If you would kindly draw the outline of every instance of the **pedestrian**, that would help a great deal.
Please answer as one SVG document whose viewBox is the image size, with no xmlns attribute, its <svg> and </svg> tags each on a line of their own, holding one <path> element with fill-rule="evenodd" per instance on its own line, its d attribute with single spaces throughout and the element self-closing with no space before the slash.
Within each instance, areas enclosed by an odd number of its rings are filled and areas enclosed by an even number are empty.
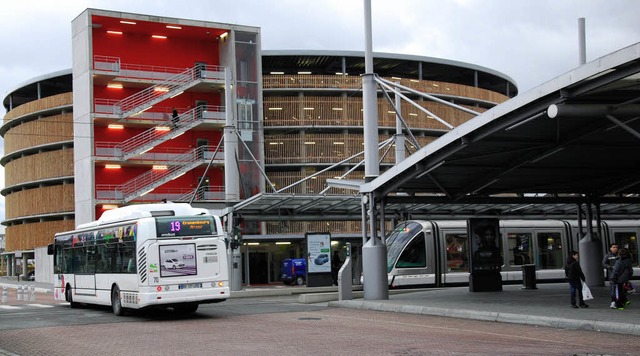
<svg viewBox="0 0 640 356">
<path fill-rule="evenodd" d="M 627 299 L 624 284 L 630 280 L 633 274 L 633 268 L 631 256 L 626 248 L 621 248 L 618 252 L 619 258 L 615 263 L 610 281 L 615 284 L 616 289 L 615 294 L 616 298 L 615 303 L 615 309 L 622 310 L 630 303 Z M 611 309 L 614 309 L 613 305 Z"/>
<path fill-rule="evenodd" d="M 331 266 L 332 274 L 333 284 L 337 286 L 338 284 L 338 273 L 342 263 L 340 259 L 338 251 L 334 251 L 334 252 L 331 263 L 332 263 L 332 268 Z"/>
<path fill-rule="evenodd" d="M 566 262 L 565 269 L 565 273 L 569 283 L 570 287 L 571 296 L 570 300 L 572 308 L 576 308 L 580 307 L 584 308 L 588 308 L 588 306 L 584 301 L 582 293 L 582 282 L 585 281 L 585 277 L 581 269 L 579 262 L 579 256 L 578 252 L 574 251 L 570 251 Z M 576 292 L 578 296 L 579 306 L 576 303 Z"/>
<path fill-rule="evenodd" d="M 618 244 L 614 242 L 610 244 L 609 251 L 604 257 L 602 262 L 602 266 L 606 269 L 607 273 L 607 277 L 610 282 L 610 293 L 611 303 L 610 308 L 615 309 L 616 307 L 616 298 L 615 294 L 616 288 L 616 284 L 611 281 L 614 266 L 616 262 L 619 258 L 618 253 L 618 248 L 619 248 Z"/>
<path fill-rule="evenodd" d="M 176 128 L 179 121 L 179 117 L 177 109 L 174 108 L 172 114 L 172 123 L 174 128 Z"/>
</svg>

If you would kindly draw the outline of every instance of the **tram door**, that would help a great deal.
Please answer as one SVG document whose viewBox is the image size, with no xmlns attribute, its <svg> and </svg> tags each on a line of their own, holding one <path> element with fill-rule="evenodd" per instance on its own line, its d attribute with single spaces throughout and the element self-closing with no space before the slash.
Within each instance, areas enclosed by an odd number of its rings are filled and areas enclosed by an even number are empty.
<svg viewBox="0 0 640 356">
<path fill-rule="evenodd" d="M 537 277 L 540 279 L 564 278 L 564 266 L 568 251 L 565 250 L 568 245 L 568 241 L 567 237 L 562 230 L 545 230 L 534 230 L 536 249 L 535 258 L 535 262 L 537 269 Z"/>
<path fill-rule="evenodd" d="M 463 230 L 443 230 L 442 233 L 445 249 L 444 264 L 442 276 L 442 283 L 446 284 L 459 283 L 468 283 L 469 279 L 469 241 L 467 232 Z"/>
<path fill-rule="evenodd" d="M 617 243 L 620 248 L 626 248 L 629 252 L 632 257 L 632 261 L 634 266 L 639 266 L 638 245 L 638 229 L 633 227 L 628 228 L 611 228 L 612 234 L 611 233 L 612 241 Z M 634 276 L 636 273 L 634 270 Z"/>
</svg>

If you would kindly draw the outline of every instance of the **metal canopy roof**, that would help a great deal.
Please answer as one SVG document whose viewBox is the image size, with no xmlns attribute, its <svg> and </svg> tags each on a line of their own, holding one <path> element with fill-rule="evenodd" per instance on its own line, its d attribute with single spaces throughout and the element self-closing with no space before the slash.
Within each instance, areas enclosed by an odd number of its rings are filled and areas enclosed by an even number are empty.
<svg viewBox="0 0 640 356">
<path fill-rule="evenodd" d="M 360 193 L 374 193 L 378 197 L 385 197 L 384 212 L 388 215 L 408 215 L 412 217 L 459 218 L 474 216 L 501 216 L 534 218 L 551 217 L 576 217 L 576 204 L 590 201 L 598 204 L 603 218 L 640 218 L 640 64 L 640 42 L 591 62 L 493 108 L 447 133 L 368 183 L 329 180 L 331 185 L 360 187 Z M 361 216 L 359 196 L 333 196 L 281 194 L 261 194 L 238 205 L 233 209 L 248 220 L 359 220 Z"/>
</svg>

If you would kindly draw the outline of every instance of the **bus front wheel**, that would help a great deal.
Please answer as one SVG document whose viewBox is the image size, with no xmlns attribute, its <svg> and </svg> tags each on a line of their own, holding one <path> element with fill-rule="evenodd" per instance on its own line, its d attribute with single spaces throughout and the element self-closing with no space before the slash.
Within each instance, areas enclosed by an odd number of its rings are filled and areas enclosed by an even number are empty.
<svg viewBox="0 0 640 356">
<path fill-rule="evenodd" d="M 67 285 L 65 289 L 65 297 L 66 301 L 70 303 L 70 307 L 73 308 L 77 308 L 79 304 L 73 301 L 72 290 L 70 286 L 71 285 Z"/>
<path fill-rule="evenodd" d="M 122 305 L 120 297 L 120 291 L 118 286 L 117 285 L 112 288 L 111 297 L 111 303 L 113 311 L 116 316 L 123 316 L 125 313 L 125 309 Z"/>
</svg>

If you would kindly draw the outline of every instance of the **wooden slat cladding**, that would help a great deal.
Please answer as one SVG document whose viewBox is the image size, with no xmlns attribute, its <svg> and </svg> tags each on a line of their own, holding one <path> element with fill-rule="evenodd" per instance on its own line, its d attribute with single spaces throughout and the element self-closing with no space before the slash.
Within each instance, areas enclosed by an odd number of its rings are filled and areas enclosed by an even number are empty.
<svg viewBox="0 0 640 356">
<path fill-rule="evenodd" d="M 73 99 L 73 92 L 65 93 L 51 96 L 26 103 L 15 108 L 6 114 L 4 118 L 4 123 L 5 123 L 13 119 L 27 114 L 58 107 L 68 106 L 72 105 Z"/>
<path fill-rule="evenodd" d="M 310 127 L 321 126 L 363 127 L 362 97 L 336 97 L 332 98 L 307 96 L 305 97 L 264 97 L 264 127 L 295 126 Z M 419 129 L 448 130 L 448 127 L 438 121 L 432 116 L 419 109 L 404 100 L 401 106 L 402 115 L 410 128 Z M 455 127 L 471 119 L 474 115 L 439 103 L 428 101 L 423 101 L 418 104 L 451 125 Z M 392 106 L 385 99 L 378 99 L 378 127 L 395 127 L 395 113 Z M 487 110 L 483 108 L 468 106 L 463 106 L 480 113 Z"/>
<path fill-rule="evenodd" d="M 311 222 L 305 221 L 290 221 L 282 220 L 284 221 L 275 222 L 271 221 L 267 223 L 267 234 L 271 234 L 275 235 L 280 234 L 302 233 L 310 231 L 317 231 L 319 232 L 324 231 L 346 233 L 361 233 L 361 221 L 315 221 Z M 283 216 L 283 220 L 287 218 Z"/>
<path fill-rule="evenodd" d="M 307 88 L 336 89 L 358 89 L 362 86 L 360 77 L 353 76 L 329 75 L 263 75 L 263 89 L 284 89 Z M 384 78 L 390 81 L 397 82 L 402 85 L 421 92 L 429 94 L 437 94 L 459 96 L 478 99 L 495 103 L 501 103 L 509 99 L 506 95 L 488 90 L 465 85 L 443 82 L 422 80 L 391 78 Z"/>
<path fill-rule="evenodd" d="M 5 144 L 5 154 L 9 154 L 16 151 L 23 149 L 46 144 L 73 140 L 73 112 L 68 112 L 37 119 L 37 120 L 26 122 L 11 128 L 7 132 L 4 136 Z"/>
<path fill-rule="evenodd" d="M 5 165 L 5 186 L 9 187 L 17 184 L 45 179 L 69 176 L 74 176 L 73 148 L 60 150 L 45 152 L 23 157 L 9 162 Z"/>
<path fill-rule="evenodd" d="M 6 196 L 6 218 L 7 220 L 19 217 L 53 213 L 66 212 L 74 211 L 75 207 L 74 202 L 74 184 L 66 184 L 64 185 L 46 186 L 12 193 Z"/>
<path fill-rule="evenodd" d="M 305 163 L 330 164 L 339 162 L 364 150 L 362 134 L 299 134 L 273 135 L 265 134 L 265 164 L 296 164 Z M 395 163 L 395 149 L 382 149 L 379 154 L 383 163 Z M 432 141 L 435 137 L 415 137 L 422 146 Z M 361 155 L 348 162 L 354 164 L 363 160 L 363 156 Z M 390 137 L 380 135 L 377 142 L 382 142 Z M 406 152 L 407 156 L 416 151 L 414 149 Z"/>
<path fill-rule="evenodd" d="M 60 220 L 56 221 L 49 221 L 23 224 L 10 226 L 6 228 L 5 234 L 6 238 L 6 247 L 7 251 L 33 250 L 35 248 L 45 246 L 53 242 L 54 234 L 58 232 L 73 230 L 75 226 L 75 220 Z"/>
</svg>

